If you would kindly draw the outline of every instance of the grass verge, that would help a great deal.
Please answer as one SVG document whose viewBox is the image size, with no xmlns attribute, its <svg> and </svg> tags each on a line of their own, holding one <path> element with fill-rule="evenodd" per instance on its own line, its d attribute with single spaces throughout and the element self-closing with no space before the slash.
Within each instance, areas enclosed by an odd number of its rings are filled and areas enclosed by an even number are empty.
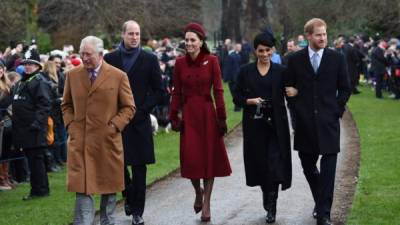
<svg viewBox="0 0 400 225">
<path fill-rule="evenodd" d="M 376 99 L 373 91 L 368 87 L 361 87 L 362 93 L 351 97 L 349 107 L 355 119 L 361 138 L 361 159 L 358 185 L 353 203 L 351 212 L 347 220 L 347 224 L 352 225 L 389 225 L 400 224 L 400 156 L 399 152 L 400 148 L 400 102 L 387 98 L 387 96 L 383 99 Z"/>
</svg>

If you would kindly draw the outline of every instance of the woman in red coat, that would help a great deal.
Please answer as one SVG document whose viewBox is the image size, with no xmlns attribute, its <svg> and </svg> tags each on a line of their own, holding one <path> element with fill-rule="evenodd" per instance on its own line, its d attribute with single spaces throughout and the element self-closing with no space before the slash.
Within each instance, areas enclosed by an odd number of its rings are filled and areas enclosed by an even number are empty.
<svg viewBox="0 0 400 225">
<path fill-rule="evenodd" d="M 202 210 L 201 221 L 210 221 L 210 201 L 214 177 L 230 176 L 231 170 L 225 147 L 223 140 L 223 135 L 227 132 L 225 106 L 224 104 L 221 74 L 217 57 L 211 55 L 207 47 L 205 40 L 205 32 L 202 26 L 196 23 L 189 23 L 185 28 L 185 39 L 186 55 L 177 59 L 174 70 L 173 81 L 174 88 L 172 94 L 172 100 L 170 110 L 170 117 L 173 129 L 181 132 L 180 147 L 181 176 L 190 179 L 196 192 L 194 207 L 196 214 Z M 201 187 L 199 179 L 203 179 L 204 185 L 204 191 Z M 211 89 L 213 92 L 213 98 L 211 95 Z"/>
</svg>

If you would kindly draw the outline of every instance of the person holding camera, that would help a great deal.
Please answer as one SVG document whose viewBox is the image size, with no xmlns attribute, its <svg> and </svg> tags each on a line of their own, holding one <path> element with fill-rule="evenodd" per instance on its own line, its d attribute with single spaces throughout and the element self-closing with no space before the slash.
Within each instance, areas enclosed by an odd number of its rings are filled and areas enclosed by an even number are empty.
<svg viewBox="0 0 400 225">
<path fill-rule="evenodd" d="M 288 189 L 291 185 L 292 174 L 290 137 L 287 113 L 285 105 L 284 84 L 282 77 L 284 67 L 278 64 L 271 62 L 275 40 L 271 31 L 267 30 L 255 37 L 254 42 L 255 54 L 257 58 L 256 62 L 251 63 L 241 67 L 238 77 L 237 83 L 234 89 L 234 103 L 243 107 L 243 117 L 242 121 L 243 133 L 243 144 L 246 184 L 251 187 L 256 186 L 260 186 L 263 193 L 263 204 L 264 208 L 267 212 L 266 222 L 271 223 L 275 222 L 277 200 L 278 196 L 278 189 L 280 184 L 282 190 Z"/>
</svg>

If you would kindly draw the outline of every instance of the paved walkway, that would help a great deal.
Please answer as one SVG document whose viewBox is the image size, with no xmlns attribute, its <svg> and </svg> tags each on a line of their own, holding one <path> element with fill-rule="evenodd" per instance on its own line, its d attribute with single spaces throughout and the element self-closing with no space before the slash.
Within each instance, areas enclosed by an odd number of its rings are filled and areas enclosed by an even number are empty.
<svg viewBox="0 0 400 225">
<path fill-rule="evenodd" d="M 241 128 L 238 128 L 225 140 L 233 172 L 231 176 L 222 178 L 216 178 L 213 190 L 211 210 L 212 215 L 210 224 L 221 225 L 265 225 L 265 212 L 262 206 L 261 190 L 258 188 L 253 188 L 245 186 L 245 179 L 242 152 L 242 137 Z M 144 219 L 146 225 L 186 225 L 205 224 L 200 221 L 200 213 L 196 215 L 193 210 L 194 192 L 189 180 L 181 178 L 178 172 L 148 189 Z M 304 177 L 297 153 L 292 151 L 293 171 L 292 187 L 288 190 L 279 192 L 277 215 L 276 225 L 307 225 L 316 223 L 311 214 L 314 205 L 308 185 Z M 338 160 L 338 173 L 339 175 L 343 164 L 347 143 L 346 139 L 348 129 L 342 124 L 342 151 L 339 155 Z M 126 216 L 120 205 L 117 210 L 117 224 L 124 225 L 131 224 L 131 218 Z"/>
</svg>

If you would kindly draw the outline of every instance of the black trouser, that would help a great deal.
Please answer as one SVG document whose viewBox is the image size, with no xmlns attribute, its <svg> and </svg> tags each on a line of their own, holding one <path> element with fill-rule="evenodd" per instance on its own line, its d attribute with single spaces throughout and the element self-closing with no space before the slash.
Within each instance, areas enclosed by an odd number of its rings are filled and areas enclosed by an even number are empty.
<svg viewBox="0 0 400 225">
<path fill-rule="evenodd" d="M 331 207 L 333 200 L 334 185 L 337 159 L 337 153 L 331 154 L 322 155 L 320 163 L 320 170 L 319 172 L 316 164 L 319 158 L 319 154 L 310 154 L 299 152 L 299 155 L 303 169 L 304 174 L 309 184 L 316 206 L 316 210 L 318 218 L 330 218 Z"/>
<path fill-rule="evenodd" d="M 30 171 L 30 178 L 31 190 L 30 194 L 40 196 L 49 194 L 49 187 L 48 178 L 45 166 L 45 152 L 46 148 L 36 148 L 34 149 L 24 150 L 26 156 L 28 160 L 28 163 Z"/>
<path fill-rule="evenodd" d="M 382 92 L 383 80 L 384 74 L 379 73 L 375 73 L 375 78 L 376 82 L 375 89 L 376 97 L 378 98 L 382 98 Z"/>
<path fill-rule="evenodd" d="M 400 99 L 400 77 L 396 76 L 394 78 L 395 88 L 396 86 L 395 91 L 395 97 L 396 99 Z"/>
<path fill-rule="evenodd" d="M 353 93 L 357 90 L 357 86 L 359 83 L 359 73 L 355 73 L 357 74 L 351 74 L 350 81 L 351 90 Z"/>
<path fill-rule="evenodd" d="M 126 203 L 130 208 L 132 210 L 132 214 L 142 216 L 144 211 L 145 204 L 146 184 L 146 177 L 147 169 L 146 165 L 134 165 L 136 166 L 131 166 L 132 176 L 130 176 L 127 165 L 125 168 L 125 190 L 123 194 L 126 199 Z"/>
</svg>

